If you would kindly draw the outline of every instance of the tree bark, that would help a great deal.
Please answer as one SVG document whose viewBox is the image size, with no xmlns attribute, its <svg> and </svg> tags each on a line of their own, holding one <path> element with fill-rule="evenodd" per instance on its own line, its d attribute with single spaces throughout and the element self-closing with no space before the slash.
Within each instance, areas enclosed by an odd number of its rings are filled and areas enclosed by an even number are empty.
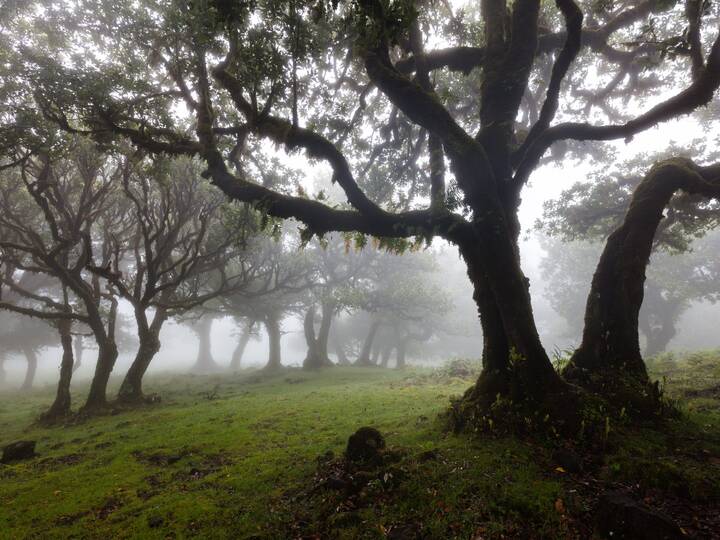
<svg viewBox="0 0 720 540">
<path fill-rule="evenodd" d="M 320 327 L 316 336 L 315 327 L 315 316 L 316 312 L 314 304 L 307 312 L 304 321 L 304 332 L 308 349 L 306 357 L 303 363 L 303 369 L 318 369 L 333 365 L 328 356 L 328 342 L 331 325 L 335 307 L 334 303 L 330 302 L 322 302 L 322 315 Z"/>
<path fill-rule="evenodd" d="M 159 337 L 162 326 L 167 319 L 166 309 L 157 308 L 152 323 L 148 324 L 147 315 L 144 306 L 138 305 L 135 309 L 135 315 L 138 329 L 139 347 L 135 357 L 120 387 L 118 394 L 118 401 L 127 403 L 142 402 L 144 398 L 142 387 L 142 380 L 151 362 L 161 348 L 161 343 Z"/>
<path fill-rule="evenodd" d="M 372 366 L 373 364 L 370 355 L 375 338 L 380 326 L 380 321 L 373 321 L 362 347 L 360 355 L 355 363 L 356 366 Z"/>
<path fill-rule="evenodd" d="M 666 206 L 678 189 L 712 198 L 720 196 L 720 166 L 698 167 L 686 160 L 672 159 L 655 165 L 636 189 L 622 225 L 609 236 L 594 275 L 586 306 L 585 323 L 582 341 L 565 371 L 567 377 L 600 393 L 615 394 L 619 385 L 645 389 L 651 399 L 658 389 L 649 389 L 649 379 L 640 350 L 638 331 L 638 319 L 644 293 L 645 271 L 649 261 L 655 234 Z"/>
<path fill-rule="evenodd" d="M 241 366 L 241 361 L 245 350 L 251 338 L 254 322 L 250 322 L 244 329 L 233 352 L 233 353 L 229 367 L 230 371 L 239 371 Z"/>
<path fill-rule="evenodd" d="M 23 346 L 23 354 L 25 355 L 27 363 L 27 367 L 24 380 L 21 386 L 21 390 L 27 391 L 32 389 L 33 384 L 37 368 L 37 364 L 38 360 L 36 351 L 31 346 Z"/>
<path fill-rule="evenodd" d="M 468 275 L 474 288 L 473 297 L 478 307 L 483 334 L 483 369 L 477 382 L 466 397 L 482 406 L 490 406 L 498 395 L 508 396 L 515 401 L 533 400 L 542 401 L 546 395 L 562 391 L 565 386 L 553 367 L 541 343 L 534 320 L 527 281 L 519 267 L 519 259 L 516 253 L 504 262 L 498 257 L 486 257 L 476 245 L 462 244 L 460 250 L 468 268 Z M 504 267 L 509 277 L 502 277 Z"/>
<path fill-rule="evenodd" d="M 198 353 L 196 362 L 190 370 L 196 373 L 211 373 L 219 371 L 219 367 L 212 355 L 211 346 L 211 334 L 214 318 L 205 316 L 200 318 L 194 328 L 199 338 L 198 345 Z"/>
<path fill-rule="evenodd" d="M 84 349 L 83 344 L 83 337 L 77 334 L 74 338 L 74 357 L 73 372 L 74 372 L 81 367 Z"/>
<path fill-rule="evenodd" d="M 89 323 L 98 345 L 98 356 L 93 377 L 87 399 L 81 410 L 85 413 L 92 413 L 107 407 L 107 385 L 118 356 L 118 351 L 115 339 L 115 328 L 117 316 L 117 301 L 112 297 L 110 310 L 107 320 L 106 328 L 97 305 L 89 297 L 85 302 L 89 318 Z"/>
<path fill-rule="evenodd" d="M 279 317 L 274 314 L 265 317 L 265 324 L 268 335 L 269 342 L 268 361 L 264 369 L 269 371 L 276 370 L 282 367 L 281 358 L 281 333 Z"/>
<path fill-rule="evenodd" d="M 72 321 L 59 319 L 58 324 L 58 329 L 60 336 L 63 353 L 60 366 L 60 373 L 56 396 L 54 401 L 50 408 L 41 416 L 41 420 L 47 422 L 51 423 L 68 416 L 71 411 L 71 400 L 70 387 L 73 371 L 74 362 L 73 347 L 73 339 L 71 333 Z"/>
</svg>

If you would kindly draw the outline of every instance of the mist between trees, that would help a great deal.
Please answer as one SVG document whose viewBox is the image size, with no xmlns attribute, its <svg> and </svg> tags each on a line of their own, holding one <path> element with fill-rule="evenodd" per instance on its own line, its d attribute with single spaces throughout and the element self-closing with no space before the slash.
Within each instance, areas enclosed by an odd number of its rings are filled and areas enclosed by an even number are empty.
<svg viewBox="0 0 720 540">
<path fill-rule="evenodd" d="M 119 401 L 143 401 L 142 378 L 161 348 L 160 332 L 168 320 L 191 327 L 198 336 L 197 372 L 225 369 L 212 349 L 213 323 L 232 320 L 238 339 L 229 363 L 236 370 L 246 349 L 261 332 L 268 340 L 267 370 L 282 366 L 283 321 L 293 319 L 307 346 L 303 366 L 319 370 L 332 362 L 385 365 L 469 352 L 455 334 L 469 335 L 473 356 L 482 358 L 482 375 L 455 411 L 458 430 L 486 411 L 499 397 L 555 412 L 570 409 L 589 394 L 612 398 L 618 407 L 642 413 L 660 408 L 658 388 L 649 380 L 642 355 L 639 330 L 651 355 L 668 346 L 677 320 L 692 302 L 715 300 L 712 263 L 681 257 L 716 224 L 719 169 L 715 146 L 720 59 L 717 5 L 700 2 L 637 2 L 619 7 L 575 1 L 467 4 L 370 1 L 300 4 L 272 1 L 253 2 L 12 4 L 3 10 L 2 250 L 4 309 L 50 323 L 63 345 L 60 385 L 50 416 L 66 414 L 70 406 L 67 390 L 79 351 L 93 343 L 98 348 L 84 413 L 104 409 L 122 340 L 136 338 L 134 357 L 118 393 Z M 521 267 L 521 200 L 534 173 L 567 168 L 581 162 L 592 185 L 588 195 L 576 186 L 549 205 L 540 230 L 559 239 L 603 242 L 595 270 L 584 309 L 582 336 L 565 369 L 558 371 L 544 345 L 530 293 L 540 298 Z M 580 264 L 567 273 L 559 266 L 576 248 L 547 244 L 551 259 L 543 266 L 551 303 L 579 334 L 577 299 L 563 299 L 559 277 L 572 282 Z M 665 149 L 631 155 L 633 138 L 692 113 L 697 131 Z M 458 253 L 471 289 L 444 279 L 453 250 Z M 681 292 L 668 274 L 678 271 L 698 277 Z M 443 251 L 422 249 L 441 238 Z M 613 140 L 627 143 L 622 161 Z M 36 344 L 26 354 L 33 366 Z M 470 315 L 471 297 L 480 322 Z"/>
</svg>

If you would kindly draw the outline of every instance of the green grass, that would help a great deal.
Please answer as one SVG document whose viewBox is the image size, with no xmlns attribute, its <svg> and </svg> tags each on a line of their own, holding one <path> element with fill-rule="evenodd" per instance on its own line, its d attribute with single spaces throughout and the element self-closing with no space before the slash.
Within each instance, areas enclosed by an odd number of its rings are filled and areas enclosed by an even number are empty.
<svg viewBox="0 0 720 540">
<path fill-rule="evenodd" d="M 425 538 L 566 537 L 577 533 L 587 501 L 573 495 L 577 486 L 552 462 L 552 444 L 488 435 L 471 438 L 445 433 L 437 416 L 447 407 L 450 396 L 462 393 L 471 382 L 462 379 L 428 376 L 428 372 L 349 368 L 336 368 L 309 375 L 293 369 L 269 378 L 251 373 L 221 377 L 159 376 L 148 378 L 147 391 L 162 395 L 162 403 L 51 429 L 32 425 L 34 419 L 51 400 L 51 391 L 0 396 L 0 446 L 17 439 L 38 440 L 36 459 L 0 467 L 0 538 L 289 538 L 305 536 L 348 538 L 382 538 L 405 527 L 420 527 Z M 693 410 L 662 432 L 652 430 L 617 433 L 618 444 L 604 457 L 597 476 L 605 482 L 623 482 L 647 476 L 642 466 L 660 452 L 668 455 L 667 467 L 657 473 L 659 489 L 676 489 L 701 501 L 714 500 L 717 485 L 701 481 L 709 473 L 706 456 L 717 456 L 720 428 L 718 402 L 704 403 L 702 411 Z M 388 470 L 397 481 L 373 480 L 349 508 L 339 494 L 311 491 L 320 456 L 330 451 L 339 457 L 351 432 L 364 425 L 376 427 L 403 457 Z M 694 451 L 676 453 L 671 447 L 678 444 Z"/>
</svg>

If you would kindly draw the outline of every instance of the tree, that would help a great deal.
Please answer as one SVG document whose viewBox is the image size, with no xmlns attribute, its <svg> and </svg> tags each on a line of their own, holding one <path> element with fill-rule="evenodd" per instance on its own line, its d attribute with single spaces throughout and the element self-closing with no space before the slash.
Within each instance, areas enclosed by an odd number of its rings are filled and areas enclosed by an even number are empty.
<svg viewBox="0 0 720 540">
<path fill-rule="evenodd" d="M 706 254 L 716 252 L 719 247 L 720 234 L 711 232 L 707 237 L 694 240 L 690 252 L 674 253 L 655 247 L 648 270 L 643 300 L 639 316 L 639 328 L 645 339 L 644 355 L 651 356 L 663 352 L 675 334 L 677 321 L 693 302 L 702 300 L 716 302 L 720 293 L 719 275 L 716 261 Z M 563 317 L 567 325 L 567 336 L 576 343 L 582 332 L 583 313 L 593 271 L 602 249 L 601 244 L 581 240 L 567 241 L 553 239 L 542 244 L 547 253 L 541 264 L 546 285 L 545 292 L 554 310 Z"/>
<path fill-rule="evenodd" d="M 527 281 L 520 267 L 518 209 L 523 188 L 548 151 L 552 160 L 580 148 L 578 141 L 630 140 L 637 133 L 707 105 L 720 83 L 720 44 L 705 23 L 715 15 L 698 0 L 688 0 L 682 10 L 673 3 L 649 0 L 622 4 L 557 0 L 554 8 L 537 0 L 482 1 L 478 21 L 466 20 L 444 3 L 368 0 L 347 3 L 321 2 L 312 7 L 274 0 L 244 4 L 170 2 L 161 6 L 123 2 L 92 3 L 92 9 L 50 12 L 37 21 L 29 12 L 16 23 L 72 28 L 67 41 L 88 40 L 84 28 L 91 28 L 103 55 L 74 59 L 69 69 L 53 58 L 40 34 L 25 48 L 34 51 L 18 63 L 45 114 L 68 130 L 81 130 L 96 137 L 123 136 L 149 152 L 200 156 L 208 166 L 205 175 L 231 199 L 252 203 L 272 217 L 297 219 L 306 225 L 306 234 L 321 235 L 331 231 L 353 231 L 387 239 L 442 237 L 457 247 L 468 269 L 484 335 L 483 370 L 477 385 L 465 396 L 466 410 L 486 409 L 499 395 L 567 411 L 575 393 L 555 371 L 538 337 Z M 262 141 L 270 141 L 327 163 L 346 198 L 345 206 L 327 204 L 322 194 L 291 193 L 283 186 L 255 182 L 245 156 L 261 152 Z M 615 307 L 639 308 L 636 278 L 630 288 L 618 289 L 617 260 L 636 228 L 634 215 L 648 216 L 636 198 L 620 231 L 610 237 L 593 286 L 603 299 L 617 295 Z M 714 183 L 713 168 L 665 163 L 637 188 L 644 195 L 656 194 L 654 186 L 676 176 L 675 188 L 714 194 L 698 182 Z M 600 319 L 590 317 L 578 359 L 608 348 L 589 341 L 606 340 Z M 635 353 L 631 315 L 616 329 L 614 354 Z M 447 29 L 455 47 L 424 51 L 425 37 L 438 28 Z M 630 94 L 645 112 L 635 116 L 621 101 Z M 654 217 L 643 225 L 643 234 L 653 237 L 658 220 Z M 446 67 L 467 74 L 464 80 L 438 73 Z M 692 81 L 682 89 L 676 84 L 687 70 Z M 608 73 L 595 79 L 601 86 L 596 92 L 588 73 Z M 190 116 L 178 120 L 172 112 L 183 106 Z M 77 25 L 77 17 L 88 17 L 94 24 Z M 598 305 L 598 318 L 612 315 Z M 667 203 L 664 193 L 654 203 Z"/>
<path fill-rule="evenodd" d="M 125 247 L 117 270 L 105 267 L 90 266 L 90 270 L 108 281 L 133 308 L 139 341 L 138 351 L 120 387 L 118 399 L 124 402 L 143 401 L 142 378 L 161 345 L 159 335 L 164 323 L 169 317 L 202 304 L 234 286 L 240 275 L 227 275 L 227 265 L 239 243 L 242 228 L 229 232 L 222 223 L 222 198 L 217 192 L 208 192 L 200 178 L 196 163 L 187 159 L 169 159 L 161 157 L 149 160 L 127 154 L 119 189 L 130 206 L 122 225 Z M 201 340 L 210 329 L 204 322 L 199 327 Z M 199 360 L 212 361 L 208 349 L 201 352 Z"/>
<path fill-rule="evenodd" d="M 32 261 L 31 271 L 56 278 L 77 300 L 82 307 L 83 317 L 71 314 L 89 326 L 98 345 L 98 356 L 95 372 L 84 408 L 89 412 L 106 406 L 106 387 L 118 354 L 115 333 L 117 317 L 117 298 L 111 287 L 103 285 L 98 275 L 88 272 L 87 267 L 104 268 L 119 272 L 121 248 L 113 231 L 119 230 L 125 209 L 115 196 L 115 180 L 122 171 L 122 163 L 103 160 L 88 141 L 74 140 L 69 147 L 62 146 L 57 150 L 60 155 L 69 151 L 69 157 L 62 158 L 46 154 L 24 160 L 21 172 L 25 188 L 33 205 L 27 214 L 13 216 L 4 224 L 15 232 L 17 240 L 3 239 L 0 243 L 2 249 L 21 254 L 12 256 L 16 262 L 24 255 Z M 28 219 L 28 215 L 36 215 L 39 219 Z M 69 357 L 71 350 L 65 350 Z"/>
<path fill-rule="evenodd" d="M 107 185 L 101 181 L 96 183 L 94 163 L 79 149 L 75 161 L 53 163 L 47 154 L 37 160 L 24 160 L 20 172 L 12 171 L 2 184 L 0 204 L 4 210 L 0 222 L 0 260 L 3 264 L 0 291 L 8 288 L 0 307 L 24 315 L 55 322 L 57 326 L 63 351 L 57 395 L 55 401 L 43 417 L 50 421 L 66 416 L 70 410 L 70 383 L 73 365 L 71 326 L 73 321 L 88 324 L 100 339 L 101 352 L 93 388 L 97 397 L 98 387 L 96 380 L 102 380 L 105 371 L 117 355 L 113 335 L 116 304 L 112 298 L 107 329 L 104 324 L 100 304 L 102 297 L 99 283 L 82 273 L 92 250 L 92 242 L 88 233 L 89 225 L 103 209 L 108 192 Z M 67 165 L 74 166 L 79 173 L 69 172 Z M 32 302 L 29 306 L 22 301 Z"/>
<path fill-rule="evenodd" d="M 306 254 L 301 251 L 297 243 L 280 224 L 275 224 L 271 227 L 270 235 L 262 234 L 262 227 L 249 235 L 245 252 L 245 278 L 242 286 L 228 291 L 217 298 L 217 305 L 208 306 L 208 310 L 238 318 L 244 319 L 248 331 L 256 323 L 262 323 L 265 327 L 269 342 L 268 361 L 265 368 L 270 371 L 279 369 L 282 364 L 281 342 L 282 334 L 281 322 L 286 314 L 301 312 L 306 303 L 304 298 L 314 283 L 314 268 Z M 257 213 L 251 212 L 252 218 L 257 218 Z"/>
</svg>

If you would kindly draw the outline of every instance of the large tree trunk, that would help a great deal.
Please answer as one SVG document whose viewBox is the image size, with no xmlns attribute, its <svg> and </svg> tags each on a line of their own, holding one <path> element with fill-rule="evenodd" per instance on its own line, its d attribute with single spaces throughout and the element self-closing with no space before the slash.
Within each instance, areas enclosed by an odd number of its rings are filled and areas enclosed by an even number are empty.
<svg viewBox="0 0 720 540">
<path fill-rule="evenodd" d="M 21 387 L 21 389 L 26 391 L 32 389 L 33 384 L 37 368 L 37 361 L 38 363 L 37 353 L 33 347 L 29 346 L 23 346 L 23 353 L 26 357 L 27 367 L 25 377 Z"/>
<path fill-rule="evenodd" d="M 244 329 L 238 341 L 236 348 L 234 349 L 229 367 L 230 371 L 238 371 L 240 370 L 242 358 L 245 350 L 251 338 L 254 322 L 250 322 Z"/>
<path fill-rule="evenodd" d="M 555 393 L 564 389 L 562 382 L 552 365 L 541 343 L 534 320 L 527 281 L 522 274 L 517 256 L 509 257 L 504 264 L 499 258 L 483 256 L 477 246 L 463 245 L 460 249 L 468 268 L 468 275 L 474 288 L 474 299 L 478 307 L 483 334 L 483 369 L 477 383 L 466 397 L 487 407 L 499 396 L 507 396 L 517 402 L 527 400 L 542 401 L 546 395 Z M 503 272 L 499 264 L 505 265 L 507 277 L 502 277 Z"/>
<path fill-rule="evenodd" d="M 144 398 L 142 387 L 142 380 L 151 362 L 161 348 L 161 343 L 159 337 L 162 326 L 167 319 L 167 314 L 164 308 L 157 308 L 152 323 L 148 325 L 147 315 L 144 306 L 136 306 L 135 311 L 139 341 L 139 347 L 135 357 L 120 387 L 118 394 L 118 401 L 127 403 L 136 402 L 142 402 Z"/>
<path fill-rule="evenodd" d="M 360 355 L 355 363 L 356 366 L 372 366 L 373 365 L 370 355 L 375 338 L 380 326 L 380 321 L 373 321 L 363 344 Z"/>
<path fill-rule="evenodd" d="M 270 371 L 276 370 L 282 367 L 281 358 L 281 331 L 279 317 L 274 314 L 266 317 L 265 320 L 265 324 L 268 335 L 269 342 L 268 361 L 264 369 Z"/>
<path fill-rule="evenodd" d="M 41 417 L 43 421 L 51 423 L 68 416 L 71 410 L 71 400 L 70 387 L 74 364 L 73 349 L 73 339 L 71 333 L 72 322 L 69 320 L 60 320 L 58 323 L 58 329 L 60 336 L 63 353 L 60 366 L 60 373 L 56 396 L 55 400 L 51 406 Z"/>
<path fill-rule="evenodd" d="M 687 160 L 673 159 L 654 166 L 635 191 L 622 225 L 609 236 L 594 275 L 586 306 L 585 323 L 582 342 L 565 371 L 566 376 L 582 385 L 611 397 L 638 399 L 638 406 L 644 396 L 656 401 L 657 388 L 650 386 L 647 372 L 640 351 L 638 331 L 638 319 L 644 293 L 645 271 L 648 264 L 656 231 L 666 206 L 677 190 L 713 197 L 720 195 L 720 186 L 710 182 L 720 177 L 720 166 L 705 168 L 697 167 Z"/>
<path fill-rule="evenodd" d="M 211 373 L 219 371 L 219 367 L 212 355 L 211 346 L 211 334 L 214 318 L 205 316 L 200 318 L 194 328 L 199 338 L 197 360 L 191 370 L 196 373 Z"/>
<path fill-rule="evenodd" d="M 83 337 L 77 334 L 74 338 L 74 357 L 73 372 L 74 372 L 81 367 L 84 349 L 83 344 Z"/>
</svg>

